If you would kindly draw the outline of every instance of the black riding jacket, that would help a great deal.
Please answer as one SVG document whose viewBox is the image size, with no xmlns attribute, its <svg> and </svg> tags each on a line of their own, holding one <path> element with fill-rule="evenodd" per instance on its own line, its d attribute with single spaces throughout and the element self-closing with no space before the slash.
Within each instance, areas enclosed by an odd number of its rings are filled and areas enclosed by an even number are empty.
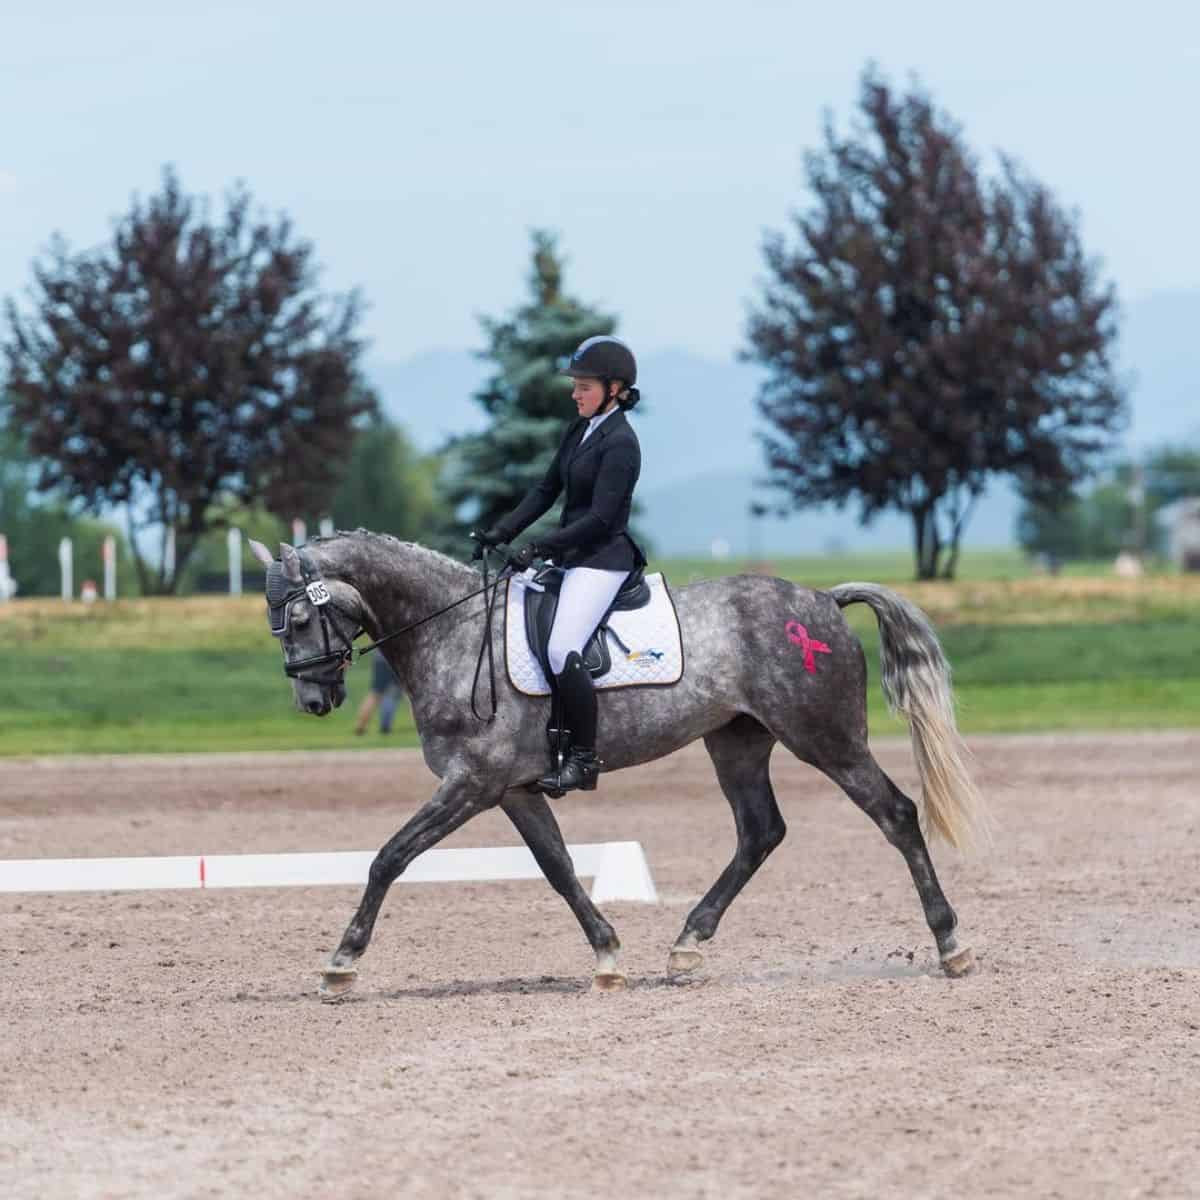
<svg viewBox="0 0 1200 1200">
<path fill-rule="evenodd" d="M 641 458 L 638 438 L 621 409 L 608 415 L 580 446 L 589 419 L 580 416 L 569 425 L 557 451 L 542 480 L 530 490 L 521 503 L 498 523 L 497 529 L 508 542 L 548 511 L 565 487 L 566 495 L 559 528 L 538 538 L 540 548 L 562 566 L 631 571 L 647 562 L 644 553 L 627 531 L 633 493 L 640 471 Z"/>
</svg>

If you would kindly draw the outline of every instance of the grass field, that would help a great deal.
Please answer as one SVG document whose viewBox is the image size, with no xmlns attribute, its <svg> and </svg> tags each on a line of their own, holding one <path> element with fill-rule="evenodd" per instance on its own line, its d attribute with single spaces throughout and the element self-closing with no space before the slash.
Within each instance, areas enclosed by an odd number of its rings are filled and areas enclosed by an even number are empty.
<svg viewBox="0 0 1200 1200">
<path fill-rule="evenodd" d="M 0 751 L 2 755 L 416 745 L 417 738 L 405 707 L 390 738 L 352 736 L 353 712 L 370 678 L 365 664 L 350 672 L 350 701 L 323 721 L 294 712 L 278 649 L 266 632 L 261 598 L 206 597 L 175 600 L 133 600 L 89 607 L 33 599 L 0 606 L 0 636 L 6 685 L 0 713 Z M 818 587 L 853 578 L 880 578 L 917 601 L 935 620 L 954 669 L 962 727 L 973 732 L 1200 726 L 1200 578 L 1165 576 L 1126 581 L 1102 576 L 1032 578 L 1014 555 L 964 563 L 966 577 L 960 582 L 916 585 L 895 578 L 907 556 L 775 561 L 771 571 Z M 865 643 L 874 675 L 878 641 L 873 614 L 859 606 L 846 613 Z M 873 732 L 896 732 L 904 727 L 887 715 L 875 679 L 869 693 Z M 697 573 L 700 563 L 662 563 L 677 585 Z"/>
<path fill-rule="evenodd" d="M 851 579 L 864 579 L 887 584 L 909 585 L 913 578 L 913 556 L 904 550 L 806 556 L 771 556 L 752 562 L 746 559 L 674 558 L 652 565 L 652 569 L 666 569 L 672 578 L 683 584 L 691 577 L 700 578 L 748 571 L 763 571 L 817 587 L 828 586 Z M 1018 581 L 1044 577 L 1019 549 L 981 549 L 964 551 L 956 583 Z M 1065 564 L 1062 574 L 1068 578 L 1102 578 L 1111 575 L 1111 563 L 1082 561 Z"/>
</svg>

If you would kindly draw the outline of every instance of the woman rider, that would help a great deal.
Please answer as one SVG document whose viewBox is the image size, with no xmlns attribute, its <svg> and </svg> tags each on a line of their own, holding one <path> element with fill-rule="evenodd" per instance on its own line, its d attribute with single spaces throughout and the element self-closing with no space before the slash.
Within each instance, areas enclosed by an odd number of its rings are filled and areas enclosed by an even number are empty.
<svg viewBox="0 0 1200 1200">
<path fill-rule="evenodd" d="M 510 560 L 523 570 L 539 557 L 549 557 L 565 568 L 558 604 L 548 646 L 548 659 L 572 744 L 561 768 L 539 781 L 547 791 L 594 790 L 600 765 L 595 752 L 597 705 L 592 679 L 582 660 L 583 650 L 631 572 L 647 563 L 643 552 L 627 531 L 634 488 L 640 472 L 640 444 L 624 413 L 638 402 L 636 361 L 630 349 L 616 337 L 598 336 L 585 340 L 573 354 L 564 373 L 574 379 L 572 395 L 580 417 L 570 424 L 546 473 L 512 512 L 477 538 L 486 545 L 510 542 L 551 507 L 565 487 L 566 496 L 558 528 L 523 546 Z"/>
</svg>

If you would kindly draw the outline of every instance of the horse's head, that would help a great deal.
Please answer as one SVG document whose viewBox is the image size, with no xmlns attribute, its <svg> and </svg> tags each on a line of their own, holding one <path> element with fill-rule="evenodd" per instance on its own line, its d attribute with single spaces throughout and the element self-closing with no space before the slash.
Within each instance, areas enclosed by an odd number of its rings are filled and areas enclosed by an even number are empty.
<svg viewBox="0 0 1200 1200">
<path fill-rule="evenodd" d="M 346 694 L 344 674 L 352 662 L 354 638 L 363 630 L 365 606 L 356 588 L 341 579 L 324 580 L 311 555 L 288 544 L 281 544 L 278 561 L 260 542 L 249 541 L 255 557 L 266 567 L 267 614 L 271 633 L 281 641 L 286 675 L 292 679 L 297 709 L 321 717 L 343 704 Z"/>
</svg>

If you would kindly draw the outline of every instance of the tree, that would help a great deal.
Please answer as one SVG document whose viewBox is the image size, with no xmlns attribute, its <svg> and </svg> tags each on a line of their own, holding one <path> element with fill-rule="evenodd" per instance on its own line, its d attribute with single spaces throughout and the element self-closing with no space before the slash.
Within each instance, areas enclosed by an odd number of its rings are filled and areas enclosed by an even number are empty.
<svg viewBox="0 0 1200 1200">
<path fill-rule="evenodd" d="M 1139 463 L 1121 461 L 1085 489 L 1076 490 L 1056 502 L 1028 498 L 1018 516 L 1017 539 L 1028 554 L 1047 554 L 1061 560 L 1111 559 L 1123 550 L 1162 552 L 1168 537 L 1159 517 L 1160 510 L 1174 501 L 1200 493 L 1200 450 L 1182 445 L 1165 445 L 1147 452 Z"/>
<path fill-rule="evenodd" d="M 860 123 L 843 139 L 827 119 L 823 149 L 805 158 L 814 204 L 794 218 L 793 240 L 771 233 L 763 246 L 769 277 L 748 325 L 749 357 L 768 368 L 757 402 L 765 421 L 766 484 L 777 496 L 777 509 L 857 499 L 864 523 L 889 507 L 910 513 L 918 578 L 953 577 L 963 530 L 989 475 L 1013 474 L 1041 498 L 1061 496 L 1090 469 L 1122 422 L 1125 404 L 1109 358 L 1115 331 L 1116 296 L 1084 254 L 1073 215 L 1062 211 L 1047 190 L 1006 158 L 999 178 L 984 180 L 956 125 L 918 88 L 898 96 L 872 67 L 860 81 Z"/>
<path fill-rule="evenodd" d="M 434 509 L 434 482 L 439 463 L 436 459 L 418 453 L 402 428 L 378 413 L 372 421 L 357 432 L 345 478 L 333 498 L 330 510 L 336 526 L 351 529 L 361 526 L 380 532 L 390 533 L 405 540 L 418 541 L 425 539 L 432 524 Z"/>
<path fill-rule="evenodd" d="M 102 579 L 102 542 L 110 533 L 117 539 L 118 593 L 124 593 L 132 586 L 131 571 L 123 537 L 111 526 L 99 521 L 84 520 L 75 515 L 56 497 L 44 497 L 35 502 L 30 499 L 36 468 L 20 438 L 0 420 L 0 534 L 7 536 L 10 571 L 16 583 L 18 596 L 57 595 L 61 589 L 57 548 L 62 537 L 70 537 L 74 545 L 76 589 L 89 576 L 99 584 Z"/>
<path fill-rule="evenodd" d="M 512 509 L 545 471 L 557 447 L 570 411 L 568 383 L 558 374 L 562 362 L 589 336 L 614 333 L 616 320 L 567 295 L 563 289 L 563 264 L 553 234 L 534 230 L 529 300 L 504 320 L 481 319 L 489 345 L 480 355 L 495 364 L 495 371 L 475 398 L 492 421 L 484 432 L 452 438 L 446 446 L 439 490 L 444 521 L 436 539 L 450 552 L 464 553 L 467 529 L 491 525 Z M 557 515 L 551 512 L 544 520 L 553 521 Z"/>
<path fill-rule="evenodd" d="M 220 219 L 210 219 L 208 205 L 183 194 L 177 175 L 168 168 L 160 191 L 116 221 L 111 245 L 74 255 L 60 237 L 35 267 L 30 310 L 22 314 L 11 300 L 5 306 L 10 335 L 4 345 L 14 418 L 27 433 L 31 452 L 45 463 L 37 483 L 89 512 L 124 504 L 143 591 L 171 591 L 176 584 L 162 565 L 153 573 L 137 549 L 138 532 L 157 526 L 164 551 L 169 530 L 175 532 L 177 579 L 200 540 L 232 504 L 262 505 L 279 514 L 323 508 L 336 489 L 358 416 L 370 408 L 355 383 L 359 305 L 356 296 L 330 297 L 318 293 L 312 245 L 295 237 L 290 220 L 252 214 L 250 194 L 242 185 L 231 191 Z"/>
<path fill-rule="evenodd" d="M 1083 560 L 1113 560 L 1122 550 L 1136 550 L 1136 507 L 1132 499 L 1128 470 L 1119 472 L 1057 502 L 1026 503 L 1018 516 L 1017 540 L 1028 554 L 1043 554 L 1060 561 Z M 1149 513 L 1148 528 L 1152 549 L 1157 548 L 1156 528 Z"/>
<path fill-rule="evenodd" d="M 1200 445 L 1169 444 L 1155 448 L 1145 455 L 1142 466 L 1145 488 L 1151 498 L 1163 505 L 1182 499 L 1200 495 Z"/>
<path fill-rule="evenodd" d="M 350 529 L 362 526 L 410 540 L 423 540 L 431 524 L 436 459 L 419 455 L 403 431 L 376 410 L 370 421 L 357 430 L 343 480 L 325 512 L 290 513 L 310 518 L 309 531 L 315 533 L 315 521 L 319 515 L 330 515 L 336 527 Z M 181 581 L 181 590 L 222 590 L 226 584 L 228 568 L 227 541 L 223 531 L 215 530 L 201 540 Z M 244 548 L 251 537 L 269 546 L 291 538 L 290 522 L 280 514 L 234 505 L 219 514 L 221 526 L 236 526 L 242 531 Z M 250 576 L 257 577 L 260 567 L 245 561 Z"/>
</svg>

